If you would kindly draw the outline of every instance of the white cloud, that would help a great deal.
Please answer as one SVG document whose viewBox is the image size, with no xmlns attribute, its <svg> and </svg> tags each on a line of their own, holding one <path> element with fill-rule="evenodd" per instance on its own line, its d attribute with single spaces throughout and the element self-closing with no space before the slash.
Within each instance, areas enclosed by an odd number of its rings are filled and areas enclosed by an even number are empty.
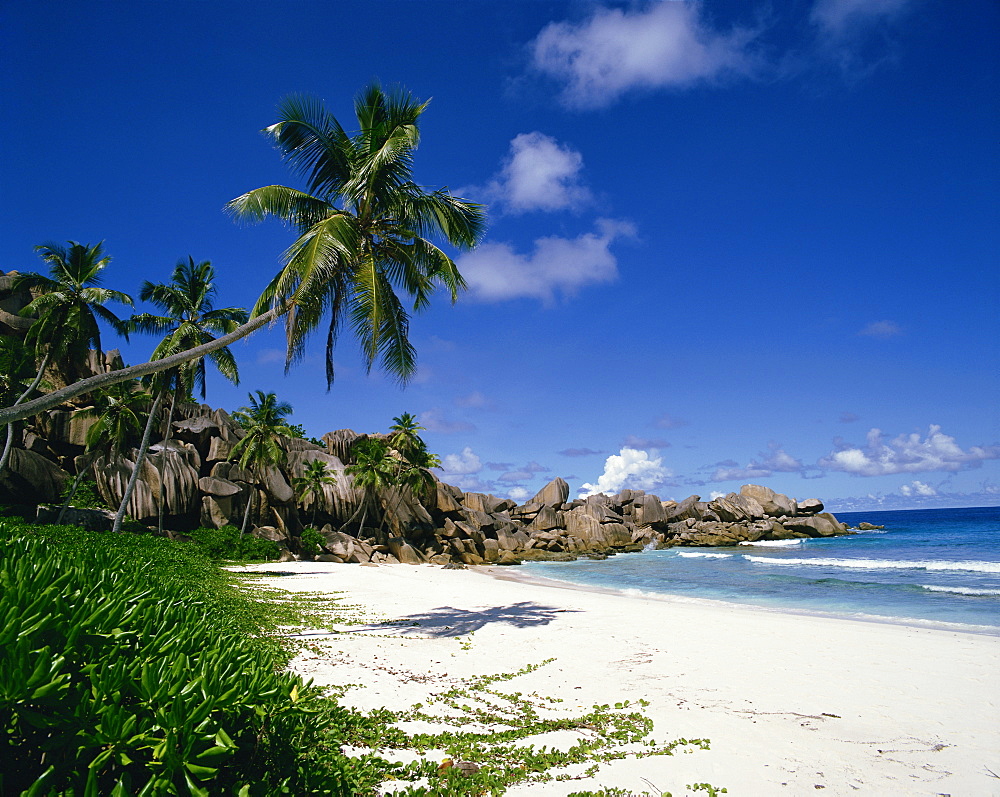
<svg viewBox="0 0 1000 797">
<path fill-rule="evenodd" d="M 439 408 L 432 408 L 419 414 L 418 421 L 427 431 L 446 434 L 462 433 L 474 431 L 477 428 L 472 424 L 462 421 L 452 421 L 445 418 L 442 412 Z"/>
<path fill-rule="evenodd" d="M 468 475 L 479 473 L 482 469 L 482 463 L 480 458 L 468 445 L 459 453 L 454 453 L 446 455 L 443 459 L 441 469 L 446 475 Z"/>
<path fill-rule="evenodd" d="M 929 497 L 936 496 L 938 493 L 935 488 L 918 480 L 914 480 L 910 485 L 902 485 L 899 489 L 900 494 L 907 497 L 914 496 Z"/>
<path fill-rule="evenodd" d="M 662 466 L 662 458 L 651 459 L 646 451 L 622 447 L 619 454 L 609 456 L 606 461 L 604 471 L 595 484 L 584 483 L 580 490 L 580 498 L 600 493 L 615 494 L 625 488 L 651 490 L 661 485 L 668 479 L 672 478 L 673 474 L 671 470 Z"/>
<path fill-rule="evenodd" d="M 618 278 L 617 260 L 610 250 L 610 245 L 621 236 L 635 236 L 635 228 L 630 223 L 600 218 L 596 223 L 597 231 L 571 239 L 554 236 L 536 239 L 531 255 L 519 254 L 507 243 L 486 243 L 458 258 L 457 265 L 469 285 L 472 296 L 482 301 L 491 302 L 522 298 L 535 298 L 550 303 L 557 292 L 565 296 L 571 296 L 584 286 L 612 282 Z"/>
<path fill-rule="evenodd" d="M 900 435 L 888 442 L 884 440 L 882 431 L 876 428 L 869 430 L 865 447 L 845 446 L 819 461 L 821 467 L 862 476 L 872 476 L 939 471 L 954 472 L 980 466 L 983 461 L 1000 458 L 1000 445 L 986 446 L 974 446 L 966 451 L 957 445 L 954 438 L 942 433 L 940 425 L 930 425 L 926 438 L 921 439 L 919 434 Z"/>
<path fill-rule="evenodd" d="M 534 210 L 549 211 L 580 208 L 592 199 L 590 192 L 581 182 L 580 173 L 583 167 L 583 159 L 581 153 L 559 143 L 554 137 L 535 131 L 520 134 L 511 141 L 509 154 L 504 163 L 501 172 L 483 189 L 487 199 L 501 204 L 503 208 L 512 213 L 521 213 Z"/>
<path fill-rule="evenodd" d="M 755 33 L 738 29 L 723 34 L 713 30 L 699 17 L 700 4 L 670 0 L 650 4 L 646 9 L 600 8 L 582 23 L 552 22 L 544 28 L 532 44 L 533 66 L 540 72 L 560 80 L 564 85 L 562 97 L 565 104 L 582 109 L 608 105 L 632 88 L 684 87 L 727 74 L 748 74 L 754 69 L 746 48 Z"/>
<path fill-rule="evenodd" d="M 895 322 L 888 320 L 881 320 L 883 321 L 872 322 L 859 331 L 859 335 L 867 336 L 882 339 L 886 339 L 897 336 L 902 334 L 902 328 Z"/>
<path fill-rule="evenodd" d="M 508 490 L 508 497 L 517 501 L 523 501 L 530 497 L 533 495 L 530 491 L 523 487 L 517 486 Z"/>
<path fill-rule="evenodd" d="M 714 500 L 720 498 L 722 498 L 727 494 L 720 491 L 711 491 L 709 496 L 709 500 Z"/>
<path fill-rule="evenodd" d="M 720 481 L 743 480 L 755 478 L 766 478 L 772 476 L 774 472 L 797 472 L 801 473 L 807 468 L 801 461 L 791 456 L 778 443 L 772 442 L 768 444 L 768 451 L 759 453 L 759 459 L 751 460 L 744 469 L 734 465 L 732 461 L 719 462 L 709 481 Z"/>
<path fill-rule="evenodd" d="M 890 19 L 900 13 L 910 0 L 817 0 L 810 15 L 810 20 L 829 36 L 840 37 L 858 29 L 862 29 L 878 21 Z"/>
</svg>

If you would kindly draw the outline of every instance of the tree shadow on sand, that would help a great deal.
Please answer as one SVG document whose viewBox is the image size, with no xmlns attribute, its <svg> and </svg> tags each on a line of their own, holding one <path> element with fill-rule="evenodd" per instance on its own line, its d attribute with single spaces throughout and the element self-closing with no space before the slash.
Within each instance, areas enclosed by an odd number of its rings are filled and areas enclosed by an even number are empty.
<svg viewBox="0 0 1000 797">
<path fill-rule="evenodd" d="M 476 610 L 451 607 L 439 607 L 424 613 L 408 615 L 390 623 L 372 625 L 360 630 L 387 630 L 391 628 L 401 635 L 414 635 L 436 637 L 446 637 L 466 635 L 491 624 L 504 623 L 520 628 L 546 625 L 554 620 L 557 614 L 578 611 L 525 601 L 505 606 L 492 607 Z"/>
</svg>

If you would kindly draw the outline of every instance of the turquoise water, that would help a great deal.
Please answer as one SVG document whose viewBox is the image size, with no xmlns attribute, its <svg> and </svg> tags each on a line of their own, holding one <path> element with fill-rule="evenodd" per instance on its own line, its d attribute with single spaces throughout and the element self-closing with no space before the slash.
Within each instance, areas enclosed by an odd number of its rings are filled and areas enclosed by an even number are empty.
<svg viewBox="0 0 1000 797">
<path fill-rule="evenodd" d="M 1000 635 L 1000 507 L 837 513 L 839 519 L 851 525 L 864 521 L 885 526 L 885 531 L 864 532 L 844 537 L 775 542 L 726 548 L 677 548 L 616 556 L 600 562 L 586 559 L 563 563 L 530 563 L 522 566 L 527 572 L 544 577 L 605 588 L 705 598 L 782 609 L 937 623 L 959 623 Z"/>
</svg>

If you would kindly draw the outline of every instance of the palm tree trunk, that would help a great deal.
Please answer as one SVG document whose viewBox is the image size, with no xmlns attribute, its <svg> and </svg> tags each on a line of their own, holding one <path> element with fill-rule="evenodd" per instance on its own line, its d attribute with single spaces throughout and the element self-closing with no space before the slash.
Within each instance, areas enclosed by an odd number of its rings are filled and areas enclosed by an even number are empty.
<svg viewBox="0 0 1000 797">
<path fill-rule="evenodd" d="M 84 476 L 92 463 L 92 461 L 87 461 L 79 469 L 69 492 L 60 510 L 56 523 L 58 525 L 62 524 L 64 516 L 72 500 L 75 495 Z"/>
<path fill-rule="evenodd" d="M 250 491 L 247 502 L 240 534 L 240 538 L 243 538 L 248 529 L 250 516 L 256 490 L 255 485 L 248 485 Z"/>
<path fill-rule="evenodd" d="M 51 352 L 46 352 L 36 376 L 30 385 L 15 401 L 12 407 L 18 406 L 37 388 L 41 381 L 50 358 Z M 2 455 L 0 455 L 0 473 L 5 469 L 10 457 L 16 426 L 14 421 L 7 423 L 7 429 L 6 440 Z"/>
<path fill-rule="evenodd" d="M 86 378 L 64 388 L 46 394 L 22 405 L 0 409 L 0 426 L 37 414 L 42 411 L 53 408 L 73 397 L 115 384 L 147 375 L 161 372 L 199 358 L 225 347 L 245 337 L 260 328 L 278 319 L 292 308 L 292 302 L 287 302 L 260 315 L 228 334 L 195 348 L 159 359 Z"/>
<path fill-rule="evenodd" d="M 119 508 L 114 521 L 112 532 L 120 533 L 125 513 L 126 507 L 134 491 L 138 479 L 138 475 L 150 444 L 153 428 L 163 396 L 163 391 L 160 391 L 155 399 L 148 418 L 132 472 Z"/>
<path fill-rule="evenodd" d="M 167 445 L 170 438 L 172 427 L 172 421 L 175 409 L 177 392 L 176 387 L 172 394 L 166 429 L 164 433 L 163 442 L 163 449 L 161 457 L 162 463 L 159 485 L 158 516 L 158 533 L 163 536 L 164 530 L 165 502 L 166 493 L 165 488 L 164 474 L 166 467 Z"/>
</svg>

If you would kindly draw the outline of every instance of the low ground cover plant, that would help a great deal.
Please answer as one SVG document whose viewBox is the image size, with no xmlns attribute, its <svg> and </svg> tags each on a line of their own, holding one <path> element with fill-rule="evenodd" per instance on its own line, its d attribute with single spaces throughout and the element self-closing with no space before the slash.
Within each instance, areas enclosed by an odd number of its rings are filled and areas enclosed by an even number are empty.
<svg viewBox="0 0 1000 797">
<path fill-rule="evenodd" d="M 262 609 L 240 593 L 197 547 L 148 536 L 86 532 L 70 527 L 27 526 L 5 518 L 0 521 L 0 760 L 7 762 L 0 777 L 0 793 L 40 795 L 282 794 L 363 794 L 368 789 L 363 771 L 356 774 L 337 746 L 338 715 L 349 713 L 296 676 L 278 669 L 279 652 L 260 635 Z"/>
</svg>

